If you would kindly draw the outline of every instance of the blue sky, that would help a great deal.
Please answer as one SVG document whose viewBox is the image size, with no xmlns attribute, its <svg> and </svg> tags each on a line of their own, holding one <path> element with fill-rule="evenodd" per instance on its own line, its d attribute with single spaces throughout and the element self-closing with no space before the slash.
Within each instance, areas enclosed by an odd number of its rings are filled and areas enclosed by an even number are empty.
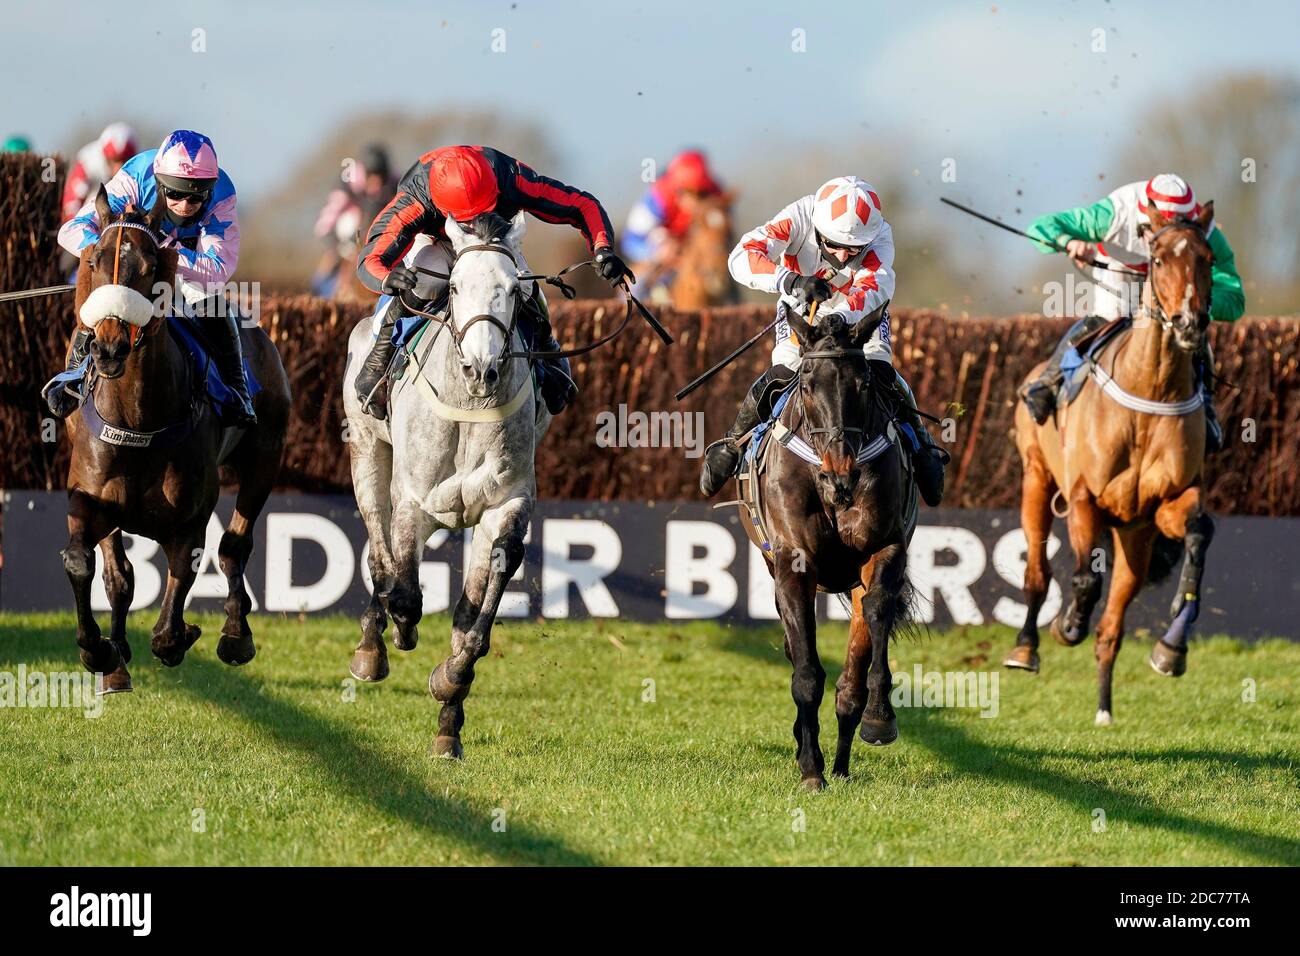
<svg viewBox="0 0 1300 956">
<path fill-rule="evenodd" d="M 1045 209 L 1095 198 L 1097 175 L 1129 137 L 1135 108 L 1233 69 L 1294 71 L 1300 37 L 1294 5 L 1279 2 L 1027 2 L 916 3 L 845 0 L 835 3 L 605 3 L 526 0 L 475 2 L 142 2 L 8 4 L 0 17 L 0 132 L 24 132 L 40 146 L 63 142 L 78 125 L 124 116 L 161 127 L 188 125 L 209 133 L 246 199 L 263 194 L 342 117 L 364 109 L 411 106 L 412 110 L 482 106 L 544 121 L 562 161 L 554 174 L 616 199 L 637 191 L 643 157 L 665 157 L 682 144 L 706 144 L 722 167 L 756 153 L 771 158 L 812 145 L 833 152 L 837 143 L 881 137 L 897 144 L 895 175 L 919 168 L 929 178 L 947 156 L 955 158 L 968 195 L 1004 195 L 1023 187 L 1025 206 Z M 206 30 L 207 53 L 191 53 L 192 30 Z M 1106 53 L 1090 49 L 1096 29 L 1106 30 Z M 505 29 L 505 53 L 489 49 L 497 28 Z M 806 52 L 792 51 L 794 30 L 805 30 Z M 146 81 L 119 82 L 124 72 Z"/>
</svg>

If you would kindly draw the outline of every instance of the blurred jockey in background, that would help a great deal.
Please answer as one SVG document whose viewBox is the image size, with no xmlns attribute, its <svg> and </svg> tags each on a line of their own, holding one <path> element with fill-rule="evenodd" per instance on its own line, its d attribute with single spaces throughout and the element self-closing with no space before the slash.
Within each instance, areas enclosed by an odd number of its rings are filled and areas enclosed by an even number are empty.
<svg viewBox="0 0 1300 956">
<path fill-rule="evenodd" d="M 237 307 L 225 301 L 225 286 L 237 268 L 240 241 L 235 186 L 218 163 L 213 143 L 205 134 L 179 129 L 169 134 L 158 149 L 137 153 L 104 187 L 111 211 L 118 215 L 130 205 L 147 212 L 158 202 L 165 202 L 160 246 L 177 250 L 177 277 L 187 316 L 199 323 L 222 379 L 236 394 L 239 403 L 221 410 L 222 424 L 245 427 L 257 423 L 244 374 Z M 98 240 L 101 225 L 93 196 L 77 215 L 62 226 L 58 237 L 61 247 L 75 255 Z M 86 356 L 93 334 L 82 328 L 74 338 L 68 370 L 78 367 Z M 65 416 L 77 407 L 78 401 L 64 392 L 51 392 L 47 385 L 47 402 L 55 414 Z"/>
<path fill-rule="evenodd" d="M 741 456 L 740 441 L 760 423 L 770 388 L 787 385 L 797 374 L 802 349 L 785 315 L 790 308 L 806 315 L 811 303 L 818 303 L 817 323 L 834 313 L 851 326 L 887 304 L 894 294 L 896 277 L 892 267 L 895 253 L 891 227 L 883 217 L 880 196 L 869 183 L 853 175 L 828 180 L 814 193 L 795 200 L 762 225 L 745 234 L 730 255 L 731 276 L 745 287 L 778 295 L 776 337 L 771 368 L 760 376 L 743 400 L 734 424 L 722 439 L 708 446 L 702 463 L 700 487 L 705 497 L 713 497 L 736 472 Z M 887 311 L 877 330 L 863 347 L 874 380 L 883 383 L 902 431 L 908 433 L 918 489 L 928 505 L 935 507 L 941 502 L 947 453 L 937 447 L 917 414 L 910 389 L 892 365 L 890 322 Z"/>
<path fill-rule="evenodd" d="M 97 139 L 80 148 L 68 173 L 62 197 L 62 222 L 66 222 L 78 214 L 86 202 L 94 197 L 100 185 L 109 182 L 127 161 L 140 152 L 136 134 L 128 124 L 115 122 L 105 127 Z"/>
<path fill-rule="evenodd" d="M 370 143 L 344 172 L 343 182 L 331 191 L 317 219 L 314 230 L 316 237 L 322 240 L 326 248 L 311 280 L 311 289 L 314 294 L 327 297 L 333 294 L 339 280 L 338 271 L 342 262 L 353 257 L 361 245 L 361 234 L 395 195 L 398 182 L 392 172 L 386 147 L 378 143 Z"/>
<path fill-rule="evenodd" d="M 698 150 L 682 151 L 670 161 L 663 175 L 656 180 L 629 213 L 621 241 L 621 251 L 641 277 L 638 289 L 643 290 L 671 283 L 682 241 L 691 226 L 699 199 L 721 194 L 723 189 L 711 171 L 706 156 Z"/>
<path fill-rule="evenodd" d="M 387 416 L 387 393 L 381 386 L 396 348 L 391 336 L 398 318 L 405 314 L 403 295 L 412 291 L 435 308 L 447 300 L 447 282 L 416 274 L 415 265 L 449 271 L 453 256 L 444 229 L 448 217 L 467 228 L 491 213 L 507 222 L 523 210 L 546 222 L 568 224 L 583 233 L 593 254 L 597 272 L 612 285 L 620 285 L 631 272 L 613 249 L 614 233 L 605 209 L 593 195 L 542 175 L 521 162 L 491 147 L 458 145 L 438 148 L 422 155 L 399 181 L 397 194 L 372 223 L 357 271 L 367 289 L 393 297 L 381 305 L 378 337 L 357 376 L 356 385 L 363 409 L 381 420 Z M 520 328 L 531 351 L 559 351 L 540 284 L 534 281 L 531 295 L 520 312 Z M 567 357 L 539 359 L 541 396 L 552 414 L 558 414 L 577 394 Z M 413 252 L 413 245 L 421 235 L 434 240 Z M 526 273 L 522 259 L 516 264 Z"/>
</svg>

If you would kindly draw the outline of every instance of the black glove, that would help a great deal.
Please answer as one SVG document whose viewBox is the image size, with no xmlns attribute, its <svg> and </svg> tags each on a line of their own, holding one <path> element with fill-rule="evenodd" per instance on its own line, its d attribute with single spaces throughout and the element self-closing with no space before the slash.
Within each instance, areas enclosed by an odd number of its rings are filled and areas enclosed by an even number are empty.
<svg viewBox="0 0 1300 956">
<path fill-rule="evenodd" d="M 413 288 L 418 280 L 415 272 L 401 263 L 397 263 L 391 270 L 383 282 L 381 288 L 382 292 L 396 296 Z"/>
<path fill-rule="evenodd" d="M 828 280 L 815 276 L 804 276 L 791 272 L 784 277 L 782 284 L 782 291 L 787 294 L 799 298 L 806 304 L 812 301 L 824 302 L 831 298 L 833 291 Z"/>
<path fill-rule="evenodd" d="M 626 277 L 634 284 L 635 278 L 628 267 L 620 257 L 609 246 L 603 246 L 596 249 L 594 260 L 596 270 L 601 276 L 612 284 L 616 285 Z"/>
</svg>

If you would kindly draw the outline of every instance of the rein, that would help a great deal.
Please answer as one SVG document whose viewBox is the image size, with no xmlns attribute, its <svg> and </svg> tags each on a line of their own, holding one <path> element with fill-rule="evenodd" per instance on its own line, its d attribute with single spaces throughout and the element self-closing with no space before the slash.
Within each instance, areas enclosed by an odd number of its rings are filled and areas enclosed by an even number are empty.
<svg viewBox="0 0 1300 956">
<path fill-rule="evenodd" d="M 806 431 L 815 442 L 817 435 L 827 435 L 827 444 L 834 441 L 848 441 L 848 436 L 855 436 L 852 445 L 856 447 L 853 453 L 855 464 L 862 465 L 878 457 L 896 442 L 897 436 L 891 421 L 884 432 L 878 435 L 870 442 L 864 445 L 865 429 L 856 426 L 810 427 Z M 822 459 L 813 445 L 798 434 L 799 426 L 797 421 L 793 429 L 778 420 L 773 430 L 773 436 L 781 445 L 806 462 L 820 466 Z M 848 360 L 864 356 L 863 350 L 858 348 L 815 349 L 802 353 L 801 359 Z M 874 389 L 869 377 L 867 389 L 868 395 L 874 397 Z M 805 385 L 801 381 L 796 384 L 796 391 L 802 393 Z"/>
</svg>

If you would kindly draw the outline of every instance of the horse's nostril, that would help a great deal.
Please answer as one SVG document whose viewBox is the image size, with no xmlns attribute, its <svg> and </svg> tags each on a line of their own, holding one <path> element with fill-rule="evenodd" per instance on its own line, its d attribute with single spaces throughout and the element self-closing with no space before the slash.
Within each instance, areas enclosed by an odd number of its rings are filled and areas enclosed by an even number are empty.
<svg viewBox="0 0 1300 956">
<path fill-rule="evenodd" d="M 484 374 L 484 380 L 486 384 L 491 385 L 495 384 L 499 377 L 499 372 L 494 368 L 489 368 Z"/>
<path fill-rule="evenodd" d="M 462 374 L 468 379 L 473 380 L 476 376 L 475 370 L 471 364 L 464 364 L 462 367 Z"/>
</svg>

